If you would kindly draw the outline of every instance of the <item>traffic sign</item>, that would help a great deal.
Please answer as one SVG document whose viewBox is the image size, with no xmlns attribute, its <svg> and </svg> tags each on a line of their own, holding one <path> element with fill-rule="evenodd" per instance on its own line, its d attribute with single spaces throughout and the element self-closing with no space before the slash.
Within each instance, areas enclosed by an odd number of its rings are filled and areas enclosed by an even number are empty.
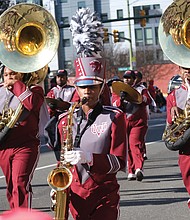
<svg viewBox="0 0 190 220">
<path fill-rule="evenodd" d="M 118 71 L 125 71 L 130 70 L 130 67 L 120 67 L 119 66 Z"/>
</svg>

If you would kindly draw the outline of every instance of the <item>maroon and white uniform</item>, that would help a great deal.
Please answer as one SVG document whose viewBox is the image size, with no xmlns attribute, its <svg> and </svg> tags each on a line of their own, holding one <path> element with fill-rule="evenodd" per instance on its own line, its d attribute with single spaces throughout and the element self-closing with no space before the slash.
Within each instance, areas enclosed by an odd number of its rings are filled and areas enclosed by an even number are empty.
<svg viewBox="0 0 190 220">
<path fill-rule="evenodd" d="M 148 128 L 147 119 L 148 121 L 147 115 L 147 111 L 146 106 L 150 104 L 151 103 L 151 99 L 149 95 L 148 91 L 144 85 L 140 84 L 135 87 L 135 89 L 143 96 L 143 100 L 142 104 L 126 103 L 124 111 L 125 111 L 126 115 L 127 136 L 128 136 L 129 140 L 128 155 L 128 173 L 135 174 L 135 170 L 139 169 L 142 170 L 143 168 L 144 158 L 143 160 L 144 148 L 145 136 Z M 114 106 L 120 107 L 121 105 L 120 97 L 115 94 L 113 94 L 112 101 Z"/>
<path fill-rule="evenodd" d="M 87 128 L 82 136 L 80 144 L 81 149 L 92 153 L 93 157 L 93 165 L 85 167 L 79 164 L 71 168 L 73 175 L 73 180 L 71 186 L 71 191 L 70 210 L 75 220 L 76 219 L 102 219 L 106 216 L 109 216 L 108 220 L 114 220 L 118 218 L 119 194 L 119 185 L 117 181 L 116 175 L 118 171 L 124 169 L 126 165 L 126 152 L 127 148 L 126 135 L 126 127 L 124 118 L 125 116 L 123 112 L 115 107 L 105 106 L 101 108 L 101 113 L 96 118 L 94 122 L 89 126 Z M 62 137 L 63 126 L 67 125 L 67 117 L 62 114 L 58 126 L 59 133 Z M 73 117 L 73 137 L 76 137 L 77 125 L 77 111 Z M 86 116 L 84 116 L 79 127 L 83 129 L 89 118 L 90 113 Z M 97 110 L 97 105 L 93 111 Z M 80 216 L 77 214 L 80 213 Z"/>
<path fill-rule="evenodd" d="M 30 207 L 31 199 L 31 180 L 38 161 L 39 155 L 39 144 L 40 142 L 38 137 L 39 127 L 39 114 L 41 106 L 44 101 L 44 96 L 43 89 L 39 86 L 31 86 L 30 89 L 26 87 L 26 85 L 20 81 L 15 82 L 11 91 L 2 86 L 0 88 L 0 112 L 2 113 L 3 109 L 10 108 L 16 110 L 20 102 L 22 103 L 24 108 L 22 113 L 20 117 L 15 125 L 8 133 L 5 139 L 0 145 L 0 165 L 5 176 L 7 185 L 7 197 L 11 208 L 22 207 Z"/>
<path fill-rule="evenodd" d="M 47 97 L 56 99 L 60 98 L 64 101 L 68 102 L 73 101 L 73 102 L 75 101 L 74 97 L 75 92 L 75 88 L 74 87 L 69 85 L 65 85 L 61 87 L 61 86 L 58 85 L 54 87 L 47 93 Z M 52 116 L 55 114 L 53 110 L 48 107 L 48 111 L 51 117 Z"/>
<path fill-rule="evenodd" d="M 48 92 L 47 97 L 53 98 L 58 99 L 56 98 L 60 98 L 64 101 L 70 102 L 73 96 L 75 89 L 74 87 L 69 85 L 65 85 L 61 87 L 62 86 L 56 85 L 58 86 L 54 87 Z"/>
<path fill-rule="evenodd" d="M 187 100 L 189 99 L 188 94 L 188 90 L 186 86 L 184 85 L 181 86 L 181 87 L 172 91 L 167 97 L 167 123 L 168 125 L 172 125 L 171 108 L 175 106 L 176 106 L 181 109 L 184 110 Z M 182 176 L 183 181 L 187 191 L 189 194 L 190 196 L 190 148 L 189 144 L 186 144 L 181 151 L 180 149 L 179 152 L 179 159 L 178 161 Z M 188 203 L 189 209 L 190 207 L 190 200 Z"/>
</svg>

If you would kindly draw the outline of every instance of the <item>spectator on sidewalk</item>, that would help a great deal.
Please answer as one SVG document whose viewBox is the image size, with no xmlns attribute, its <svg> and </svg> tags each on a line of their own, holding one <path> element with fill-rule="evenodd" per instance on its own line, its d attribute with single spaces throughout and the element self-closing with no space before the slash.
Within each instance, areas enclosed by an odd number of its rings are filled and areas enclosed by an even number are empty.
<svg viewBox="0 0 190 220">
<path fill-rule="evenodd" d="M 166 110 L 166 100 L 164 96 L 163 95 L 163 94 L 159 88 L 157 88 L 156 91 L 156 98 L 155 102 L 156 100 L 157 112 L 159 113 L 167 111 Z"/>
<path fill-rule="evenodd" d="M 152 101 L 149 106 L 150 107 L 150 111 L 153 112 L 155 112 L 156 109 L 154 105 L 156 103 L 154 103 L 156 99 L 156 91 L 154 85 L 154 80 L 151 80 L 149 81 L 148 90 L 150 94 L 153 99 L 153 103 Z"/>
</svg>

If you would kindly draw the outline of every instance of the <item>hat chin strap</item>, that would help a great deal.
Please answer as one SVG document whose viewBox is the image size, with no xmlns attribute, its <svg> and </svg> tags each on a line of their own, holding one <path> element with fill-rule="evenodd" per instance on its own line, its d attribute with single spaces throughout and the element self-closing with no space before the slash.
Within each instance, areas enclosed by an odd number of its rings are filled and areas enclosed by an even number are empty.
<svg viewBox="0 0 190 220">
<path fill-rule="evenodd" d="M 106 81 L 105 78 L 104 80 L 101 87 L 98 97 L 98 102 L 100 99 L 100 95 L 101 95 L 105 85 Z"/>
</svg>

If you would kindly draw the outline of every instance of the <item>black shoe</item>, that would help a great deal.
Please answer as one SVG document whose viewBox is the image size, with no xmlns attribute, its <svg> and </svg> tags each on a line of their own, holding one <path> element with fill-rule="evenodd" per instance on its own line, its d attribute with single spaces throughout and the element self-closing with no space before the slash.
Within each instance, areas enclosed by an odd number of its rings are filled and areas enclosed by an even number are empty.
<svg viewBox="0 0 190 220">
<path fill-rule="evenodd" d="M 137 181 L 142 181 L 144 177 L 142 170 L 138 169 L 137 169 L 135 173 L 136 173 L 136 177 Z"/>
<path fill-rule="evenodd" d="M 148 160 L 148 158 L 145 153 L 143 157 L 144 160 Z"/>
</svg>

